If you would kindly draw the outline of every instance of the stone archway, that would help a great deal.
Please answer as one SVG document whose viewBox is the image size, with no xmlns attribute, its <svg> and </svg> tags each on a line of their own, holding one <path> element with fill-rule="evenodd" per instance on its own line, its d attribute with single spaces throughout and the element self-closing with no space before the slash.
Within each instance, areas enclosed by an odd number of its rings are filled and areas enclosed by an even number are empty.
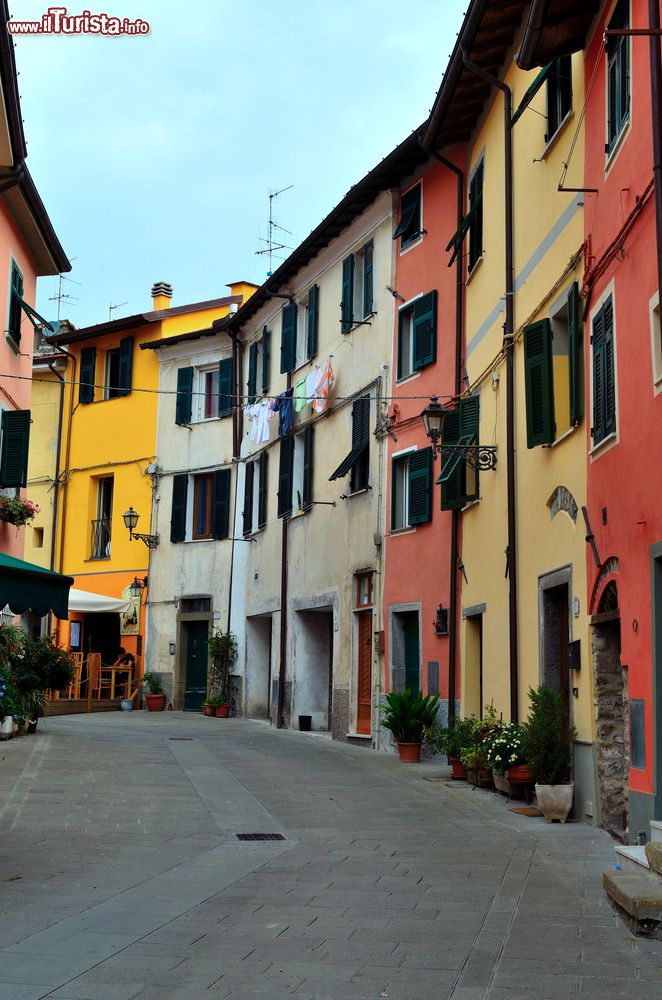
<svg viewBox="0 0 662 1000">
<path fill-rule="evenodd" d="M 627 673 L 621 665 L 620 617 L 618 609 L 618 594 L 616 581 L 612 579 L 605 586 L 600 596 L 596 614 L 592 618 L 592 658 L 596 720 L 596 761 L 600 795 L 602 827 L 619 839 L 626 839 L 628 824 L 628 791 L 629 757 L 627 685 Z"/>
</svg>

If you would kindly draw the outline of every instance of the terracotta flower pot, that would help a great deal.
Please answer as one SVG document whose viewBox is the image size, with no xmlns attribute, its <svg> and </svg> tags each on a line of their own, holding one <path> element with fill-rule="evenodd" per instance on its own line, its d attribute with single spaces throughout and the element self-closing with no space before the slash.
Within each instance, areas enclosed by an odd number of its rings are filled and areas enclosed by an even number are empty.
<svg viewBox="0 0 662 1000">
<path fill-rule="evenodd" d="M 449 757 L 449 762 L 451 766 L 451 778 L 455 780 L 467 780 L 467 769 L 460 759 L 455 757 Z"/>
<path fill-rule="evenodd" d="M 203 704 L 202 709 L 202 715 L 209 717 L 213 717 L 215 714 L 215 710 L 213 706 L 205 704 Z"/>
<path fill-rule="evenodd" d="M 398 750 L 401 762 L 419 762 L 421 755 L 421 743 L 417 742 L 413 743 L 409 742 L 402 742 L 398 741 Z"/>
<path fill-rule="evenodd" d="M 229 717 L 229 705 L 227 704 L 215 707 L 215 716 L 218 718 L 225 718 Z"/>
<path fill-rule="evenodd" d="M 166 694 L 156 694 L 146 693 L 145 698 L 148 711 L 164 711 L 166 704 Z"/>
<path fill-rule="evenodd" d="M 509 781 L 533 781 L 533 776 L 527 765 L 517 765 L 508 769 L 506 773 L 506 776 Z"/>
</svg>

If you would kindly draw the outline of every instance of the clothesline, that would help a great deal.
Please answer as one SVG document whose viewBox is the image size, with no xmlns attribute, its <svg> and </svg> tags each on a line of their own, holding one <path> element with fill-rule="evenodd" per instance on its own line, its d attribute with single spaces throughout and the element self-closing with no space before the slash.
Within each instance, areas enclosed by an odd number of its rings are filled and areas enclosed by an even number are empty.
<svg viewBox="0 0 662 1000">
<path fill-rule="evenodd" d="M 321 414 L 327 409 L 330 391 L 335 380 L 335 375 L 332 363 L 332 356 L 329 356 L 323 368 L 317 365 L 306 377 L 298 382 L 296 386 L 289 389 L 274 398 L 265 397 L 259 402 L 254 402 L 244 407 L 244 413 L 251 422 L 249 441 L 256 444 L 262 444 L 269 441 L 270 433 L 270 424 L 277 412 L 279 416 L 279 438 L 287 435 L 291 429 L 294 409 L 299 413 L 307 405 L 312 404 L 313 413 Z"/>
</svg>

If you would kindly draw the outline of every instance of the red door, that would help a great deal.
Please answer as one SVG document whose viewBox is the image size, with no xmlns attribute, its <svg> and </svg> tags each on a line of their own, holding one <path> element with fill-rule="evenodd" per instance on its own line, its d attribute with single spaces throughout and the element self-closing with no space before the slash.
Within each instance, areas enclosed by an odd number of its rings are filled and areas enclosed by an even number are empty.
<svg viewBox="0 0 662 1000">
<path fill-rule="evenodd" d="M 358 613 L 359 622 L 358 627 L 358 694 L 357 717 L 357 733 L 370 735 L 371 730 L 372 680 L 372 610 Z"/>
</svg>

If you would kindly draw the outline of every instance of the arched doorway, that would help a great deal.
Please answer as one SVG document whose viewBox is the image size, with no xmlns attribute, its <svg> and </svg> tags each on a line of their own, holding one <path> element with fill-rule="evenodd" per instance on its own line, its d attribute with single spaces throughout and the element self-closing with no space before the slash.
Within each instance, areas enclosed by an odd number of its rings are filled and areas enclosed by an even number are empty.
<svg viewBox="0 0 662 1000">
<path fill-rule="evenodd" d="M 627 673 L 621 665 L 620 613 L 618 606 L 617 582 L 612 579 L 605 586 L 600 596 L 596 613 L 592 618 L 592 656 L 596 718 L 596 759 L 601 805 L 601 826 L 620 839 L 625 839 L 628 826 L 628 796 L 629 750 L 627 699 Z"/>
</svg>

